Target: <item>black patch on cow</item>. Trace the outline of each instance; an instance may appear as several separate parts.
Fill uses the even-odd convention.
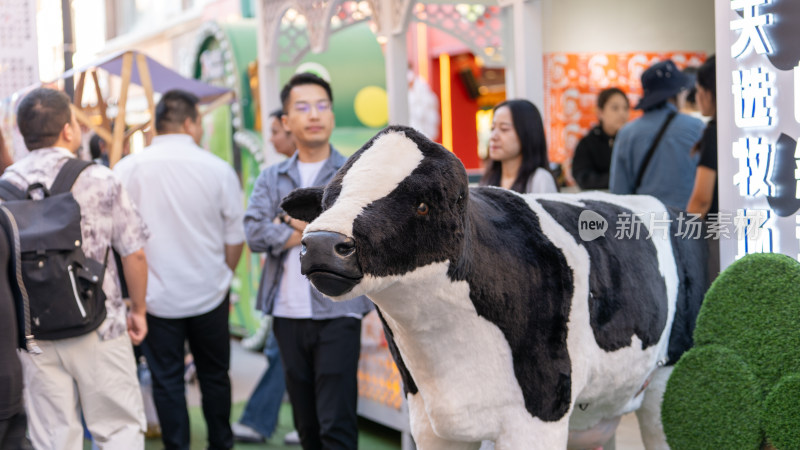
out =
[[[686,227],[686,223],[680,218],[686,218],[686,212],[669,207],[671,222],[672,247],[678,272],[679,283],[675,314],[671,331],[668,349],[668,365],[673,365],[680,359],[681,355],[693,346],[693,333],[697,316],[709,283],[707,270],[708,258],[708,246],[706,240],[698,238],[705,236],[707,229],[703,229],[699,236]]]
[[[665,281],[659,270],[657,251],[652,241],[647,239],[648,231],[640,219],[629,210],[609,203],[597,201],[584,201],[585,207],[548,200],[537,200],[552,217],[581,245],[586,248],[590,259],[589,296],[590,323],[598,346],[608,352],[631,346],[633,334],[641,340],[643,349],[658,343],[666,326],[668,311],[668,301]],[[602,216],[608,223],[605,236],[590,241],[583,241],[579,236],[579,216],[583,210],[590,210]],[[638,237],[621,233],[619,238],[615,237],[617,229],[635,230],[637,226],[641,231]],[[622,217],[631,224],[630,229],[618,223]],[[657,233],[652,239],[662,238]]]
[[[394,360],[401,378],[405,395],[418,393],[418,388],[413,378],[403,360],[394,340],[393,332],[385,320],[382,313],[377,305],[375,308],[383,325],[385,338],[386,338],[388,348]]]
[[[569,411],[571,396],[571,365],[567,345],[567,327],[571,305],[573,275],[561,250],[544,236],[538,218],[521,197],[508,191],[489,188],[476,188],[471,191],[465,240],[462,256],[450,265],[450,275],[453,280],[466,280],[470,288],[470,297],[479,315],[497,325],[508,342],[512,353],[515,375],[521,388],[526,408],[532,415],[546,421],[558,421]]]

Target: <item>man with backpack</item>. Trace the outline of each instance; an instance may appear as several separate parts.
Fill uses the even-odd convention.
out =
[[[0,220],[13,248],[12,263],[16,277],[13,284],[22,336],[20,356],[27,393],[25,398],[31,438],[36,449],[83,448],[83,436],[80,409],[96,444],[101,448],[143,448],[145,419],[131,343],[139,344],[147,333],[145,297],[147,278],[147,265],[143,249],[148,232],[136,208],[112,172],[106,167],[78,162],[75,155],[81,144],[81,130],[70,108],[70,99],[62,92],[40,87],[29,93],[20,104],[17,115],[18,126],[30,153],[6,169],[0,181],[0,197],[4,199]],[[130,312],[121,298],[118,269],[109,250],[120,253],[131,303]]]

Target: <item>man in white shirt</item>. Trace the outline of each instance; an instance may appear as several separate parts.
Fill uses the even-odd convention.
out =
[[[228,325],[229,307],[228,292],[244,242],[242,190],[236,174],[228,164],[199,146],[203,132],[197,97],[188,92],[173,90],[164,94],[156,108],[156,136],[149,147],[120,161],[114,169],[129,192],[151,232],[151,238],[145,247],[149,265],[147,297],[149,334],[142,347],[153,376],[153,393],[162,431],[162,440],[167,449],[188,449],[190,432],[183,377],[184,361],[184,342],[188,340],[196,367],[202,396],[203,413],[208,426],[208,449],[228,449],[233,447],[233,438],[229,423],[231,403],[231,389],[229,376],[230,350]]]

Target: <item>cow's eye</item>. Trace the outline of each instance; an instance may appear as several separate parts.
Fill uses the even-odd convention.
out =
[[[424,216],[428,214],[429,212],[429,208],[427,204],[425,203],[420,203],[417,207],[416,211],[417,215]]]

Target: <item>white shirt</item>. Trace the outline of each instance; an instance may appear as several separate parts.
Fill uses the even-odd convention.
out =
[[[272,314],[276,317],[291,318],[299,319],[312,317],[311,299],[308,280],[301,274],[300,253],[301,246],[296,246],[289,249],[283,263],[283,271],[279,288],[276,296]],[[312,163],[305,163],[298,160],[297,165],[300,174],[302,187],[311,187],[324,164],[325,160]]]
[[[525,193],[559,193],[558,189],[554,179],[550,172],[539,166],[529,178],[526,187]]]
[[[233,275],[225,260],[225,245],[236,245],[244,242],[243,215],[243,197],[238,178],[232,167],[221,159],[196,145],[190,136],[185,134],[170,134],[155,137],[151,145],[141,152],[122,159],[114,168],[152,234],[144,248],[148,264],[147,305],[148,313],[162,318],[179,318],[195,316],[211,311],[223,301],[228,292]]]

